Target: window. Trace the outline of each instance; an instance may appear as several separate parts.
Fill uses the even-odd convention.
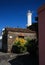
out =
[[[17,36],[20,38],[24,38],[24,36]]]

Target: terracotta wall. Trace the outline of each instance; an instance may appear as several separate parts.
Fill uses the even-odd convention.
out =
[[[45,65],[45,5],[41,6],[38,10],[38,23],[39,35],[39,65]]]

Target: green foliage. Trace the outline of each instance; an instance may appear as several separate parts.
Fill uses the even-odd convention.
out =
[[[16,52],[21,53],[23,53],[27,51],[27,47],[25,46],[26,42],[26,40],[21,38],[16,38],[14,43],[12,51],[18,53]]]
[[[25,46],[17,45],[13,45],[12,51],[16,53],[23,53],[27,51],[27,48]]]
[[[38,47],[36,46],[38,45],[36,41],[37,40],[32,40],[28,38],[26,40],[19,38],[21,39],[17,38],[16,37],[16,41],[15,41],[13,46],[12,51],[18,53],[23,53],[27,51],[31,54],[36,53]]]
[[[38,53],[38,42],[35,40],[29,40],[31,41],[27,41],[29,42],[26,47],[27,47],[27,51],[32,55],[34,55]]]
[[[14,42],[15,47],[16,46],[20,46],[20,42],[18,41],[19,42]]]

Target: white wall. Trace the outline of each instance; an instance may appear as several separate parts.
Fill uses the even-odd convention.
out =
[[[32,25],[32,12],[31,14],[30,9],[27,14],[27,26],[28,26]]]

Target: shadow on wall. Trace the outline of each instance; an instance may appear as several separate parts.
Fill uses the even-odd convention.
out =
[[[14,59],[9,61],[10,64],[13,65],[39,65],[38,62],[38,60],[36,56],[30,56],[30,54],[25,54],[27,55],[22,55],[18,56]]]

